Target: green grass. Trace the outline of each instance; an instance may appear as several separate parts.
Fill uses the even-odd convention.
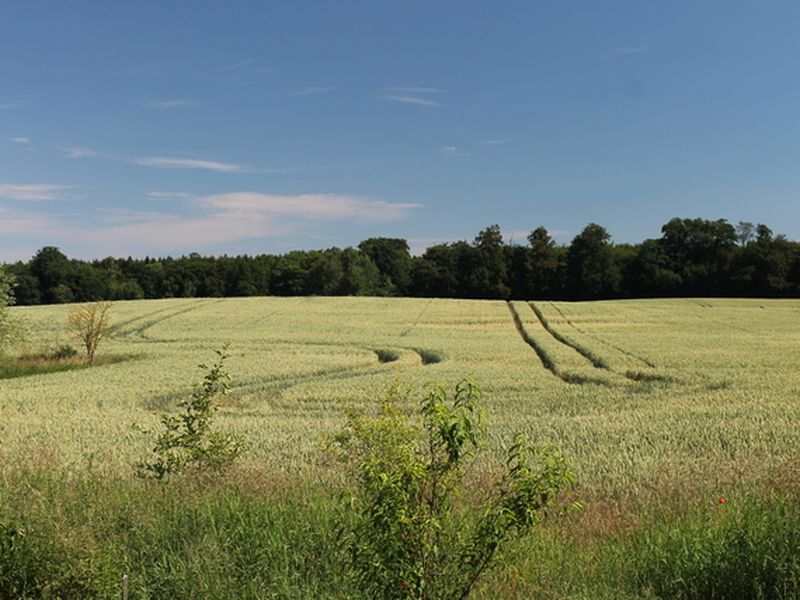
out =
[[[96,472],[69,475],[42,468],[14,471],[0,483],[0,598],[119,598],[123,574],[129,577],[132,598],[361,598],[348,575],[346,559],[337,545],[337,527],[348,517],[341,509],[337,485],[328,481],[285,480],[278,476],[240,472],[224,480],[182,480],[167,486]],[[639,598],[728,599],[743,598],[786,599],[800,595],[800,513],[795,490],[763,495],[750,488],[720,505],[716,499],[648,509],[641,505],[618,517],[600,519],[591,504],[585,513],[547,523],[532,537],[504,552],[475,594],[477,598]]]
[[[7,357],[0,359],[0,379],[9,379],[69,371],[112,364],[133,358],[128,356],[104,356],[96,359],[94,365],[89,365],[82,357],[60,358],[54,358],[44,355],[36,355],[13,358]]]

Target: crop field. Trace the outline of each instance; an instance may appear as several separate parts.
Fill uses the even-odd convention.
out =
[[[99,354],[125,358],[116,363],[85,369],[0,380],[0,452],[6,454],[44,452],[63,467],[102,464],[125,471],[148,450],[148,439],[130,425],[155,426],[159,412],[170,411],[200,377],[197,364],[213,360],[212,351],[229,342],[232,385],[218,415],[219,427],[245,436],[248,461],[302,471],[319,453],[323,437],[341,426],[345,409],[369,406],[395,378],[419,386],[432,381],[453,382],[470,375],[484,391],[495,457],[516,431],[539,443],[558,446],[577,472],[581,485],[611,491],[632,488],[666,472],[715,472],[721,467],[779,463],[796,457],[800,449],[800,301],[693,299],[585,302],[466,301],[437,299],[311,298],[181,299],[114,303],[111,315],[118,334],[100,348]],[[68,341],[65,324],[70,306],[16,307],[12,312],[28,329],[26,344],[32,349],[52,347]]]

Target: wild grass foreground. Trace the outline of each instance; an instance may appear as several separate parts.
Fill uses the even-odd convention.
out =
[[[341,509],[342,481],[328,471],[314,481],[289,478],[279,473],[240,469],[220,479],[189,478],[167,486],[84,469],[72,473],[5,463],[0,488],[0,598],[120,598],[123,576],[128,575],[131,598],[368,598],[354,584],[338,536],[346,515]],[[535,535],[509,547],[498,566],[474,589],[476,598],[795,598],[800,592],[800,514],[796,485],[766,490],[759,485],[747,485],[725,498],[676,491],[663,502],[588,502],[586,510],[542,526]]]

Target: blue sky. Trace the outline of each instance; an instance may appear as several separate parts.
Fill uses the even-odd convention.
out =
[[[800,238],[800,5],[795,2],[483,2],[447,1],[139,2],[7,0],[0,5],[0,260],[28,259],[42,245],[57,245],[71,256],[255,253],[351,245],[376,235],[406,237],[417,251],[436,241],[468,239],[493,222],[516,239],[542,224],[565,243],[590,221],[605,225],[619,243],[660,236],[660,226],[673,216],[759,221],[792,238]]]

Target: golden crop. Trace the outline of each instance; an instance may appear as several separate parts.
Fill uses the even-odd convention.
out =
[[[498,446],[519,431],[540,442],[559,446],[584,482],[613,486],[639,483],[665,469],[753,460],[764,461],[788,459],[800,450],[800,301],[694,299],[610,301],[581,303],[476,301],[435,299],[308,298],[179,299],[115,303],[109,315],[118,335],[99,348],[99,355],[127,355],[129,360],[82,370],[0,380],[0,453],[43,453],[67,467],[92,463],[127,469],[148,450],[147,439],[130,424],[154,425],[159,411],[170,410],[199,377],[197,366],[226,341],[231,345],[232,390],[218,414],[219,426],[244,436],[250,445],[249,460],[302,468],[319,449],[319,441],[342,424],[343,409],[367,405],[397,376],[415,384],[473,377],[486,394],[493,443]],[[67,341],[66,322],[70,306],[14,307],[13,315],[28,325],[30,347],[44,347]],[[546,369],[539,352],[551,362]]]

